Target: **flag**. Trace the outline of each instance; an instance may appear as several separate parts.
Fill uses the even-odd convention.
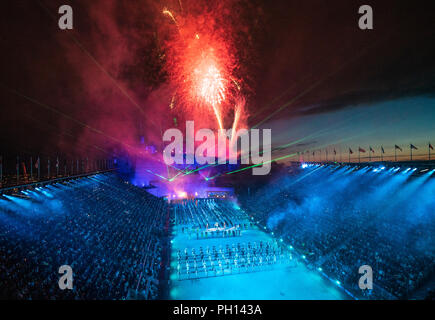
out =
[[[374,153],[375,152],[370,145],[369,149],[370,147],[370,152]]]
[[[336,156],[336,151],[334,147],[334,153]]]
[[[384,155],[385,152],[383,146],[381,146],[381,150]]]
[[[434,150],[433,146],[429,143],[429,148],[432,150]]]
[[[397,145],[395,145],[395,149],[397,149],[401,151],[402,151],[402,148]]]
[[[25,164],[25,162],[23,162],[21,163],[23,170],[24,176],[27,176],[27,172]]]
[[[352,152],[351,148],[349,148],[349,153],[352,154],[353,154],[353,150]]]
[[[366,151],[362,148],[360,146],[358,151],[361,152],[365,153]]]
[[[413,149],[417,150],[419,149],[412,144],[410,144],[411,151]]]
[[[313,157],[315,154],[314,150],[312,153]]]

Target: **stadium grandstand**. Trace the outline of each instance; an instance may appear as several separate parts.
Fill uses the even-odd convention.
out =
[[[115,167],[71,175],[52,177],[3,188],[0,200],[0,237],[1,297],[6,298],[29,299],[191,299],[204,298],[319,299],[433,299],[435,278],[435,221],[433,217],[435,183],[433,162],[417,162],[328,163],[314,162],[294,162],[289,166],[277,166],[268,183],[258,183],[239,188],[237,193],[227,198],[217,198],[207,191],[205,197],[159,197],[150,193],[150,186],[139,187],[120,177]],[[59,279],[59,265],[70,265],[74,271],[74,290],[61,290],[52,284]],[[374,269],[373,290],[360,290],[358,268],[364,264]],[[215,289],[207,294],[208,285]],[[305,288],[304,293],[295,283]]]
[[[133,293],[145,299],[154,299],[159,297],[159,281],[162,265],[162,250],[166,249],[165,238],[169,220],[166,202],[149,194],[145,191],[120,180],[114,173],[109,172],[54,183],[24,190],[14,195],[2,195],[0,201],[1,222],[0,227],[0,294],[2,298],[35,299],[126,299]],[[70,265],[74,271],[74,286],[78,289],[62,291],[52,285],[58,278],[58,269],[60,265]]]

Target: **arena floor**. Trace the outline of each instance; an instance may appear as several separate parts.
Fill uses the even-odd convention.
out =
[[[186,248],[198,250],[200,247],[225,245],[240,242],[269,241],[273,239],[271,235],[255,227],[253,229],[244,231],[241,237],[204,239],[197,240],[195,236],[190,239],[188,235],[179,232],[175,229],[173,234],[171,260],[171,272],[170,299],[179,299],[184,300],[202,299],[209,300],[228,299],[239,300],[243,299],[288,300],[305,300],[318,299],[322,300],[339,299],[350,299],[346,294],[318,272],[310,270],[301,262],[286,266],[274,266],[269,270],[212,277],[189,280],[178,280],[178,275],[176,269],[178,248],[182,251]]]

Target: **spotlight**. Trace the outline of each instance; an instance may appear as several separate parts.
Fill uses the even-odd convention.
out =
[[[324,270],[320,267],[318,267],[318,271],[322,272],[320,271]]]
[[[303,163],[301,167],[304,169],[305,167],[306,169],[308,165],[304,163],[304,165]]]
[[[306,259],[306,256],[304,255],[301,256],[303,257],[301,258]]]
[[[340,285],[342,283],[338,280],[335,281],[337,285]]]

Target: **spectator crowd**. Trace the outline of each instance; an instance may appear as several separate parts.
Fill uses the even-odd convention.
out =
[[[31,190],[24,191],[14,196],[4,196],[0,198],[0,297],[4,299],[125,299],[134,294],[147,299],[158,298],[160,273],[162,266],[162,249],[165,245],[165,235],[169,217],[166,202],[149,194],[144,190],[122,181],[113,173],[105,173],[66,182],[53,184]],[[73,289],[60,290],[58,283],[61,276],[58,271],[61,265],[70,265],[73,272]]]

